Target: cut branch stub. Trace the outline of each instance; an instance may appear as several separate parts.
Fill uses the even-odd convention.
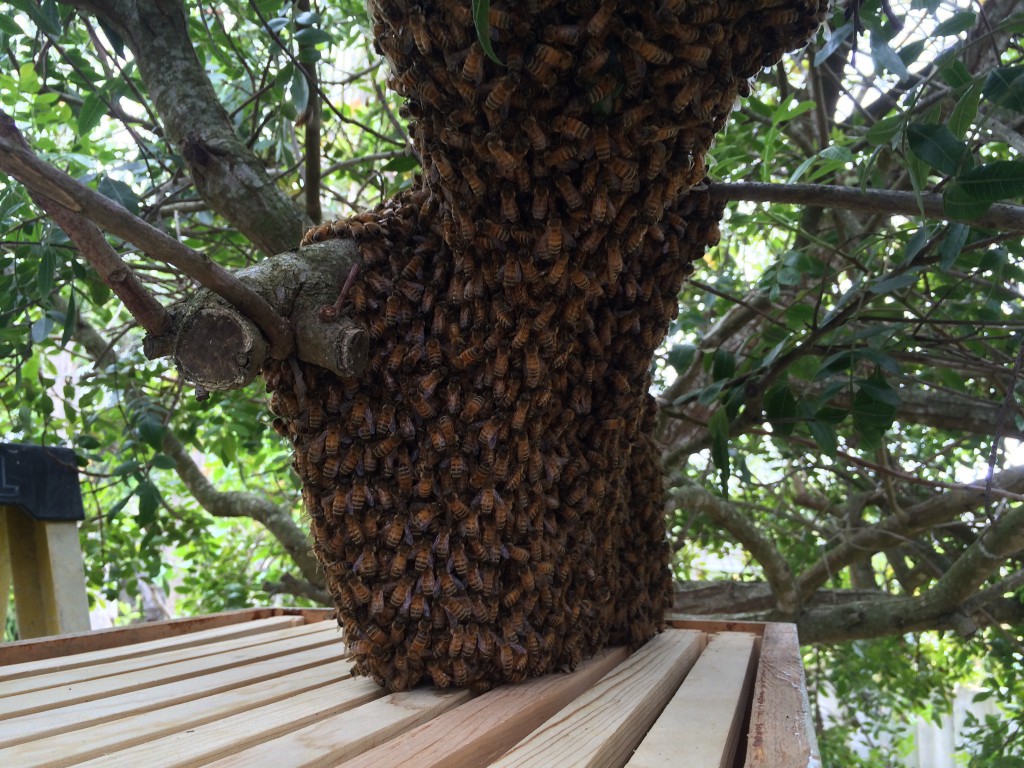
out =
[[[341,287],[354,266],[360,263],[358,251],[352,240],[333,240],[278,254],[236,274],[239,279],[268,302],[282,316],[288,318],[294,333],[298,359],[324,368],[340,376],[352,377],[361,375],[366,365],[369,349],[369,335],[362,325],[342,315],[333,319],[321,309],[334,305]],[[144,348],[149,359],[170,355],[183,376],[204,390],[217,391],[244,387],[256,377],[269,356],[269,344],[253,322],[212,291],[203,290],[174,310],[174,327],[165,335],[147,337]]]

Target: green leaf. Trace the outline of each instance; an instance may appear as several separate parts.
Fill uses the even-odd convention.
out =
[[[807,423],[808,430],[823,454],[834,459],[837,453],[838,443],[837,437],[834,428],[826,423],[816,420],[812,420]]]
[[[709,419],[708,428],[712,440],[711,453],[713,462],[719,470],[723,493],[727,495],[727,483],[730,473],[729,453],[728,449],[729,441],[729,422],[725,409],[721,408],[713,413]]]
[[[731,351],[723,349],[717,349],[713,356],[711,369],[713,381],[718,381],[730,378],[734,375],[736,368],[736,360],[734,355]]]
[[[54,323],[50,317],[45,316],[33,322],[30,328],[30,337],[34,343],[40,343],[46,339],[53,327]]]
[[[266,26],[273,32],[277,33],[289,25],[290,19],[283,17],[278,17],[269,19]]]
[[[776,125],[794,118],[815,108],[816,104],[812,101],[798,101],[795,96],[791,95],[777,107],[772,116],[772,122]]]
[[[876,70],[879,74],[884,70],[890,72],[901,80],[909,79],[910,75],[909,71],[903,61],[889,45],[887,41],[879,35],[871,34],[871,54]]]
[[[416,169],[420,167],[419,160],[413,155],[403,155],[390,159],[382,168],[382,170],[400,173],[408,172]]]
[[[1024,111],[1024,66],[1014,66],[1010,67],[1002,67],[992,70],[987,77],[982,90],[983,96],[994,104],[1018,111]]]
[[[88,135],[90,131],[98,125],[101,119],[108,112],[108,107],[98,93],[90,93],[85,99],[79,111],[77,124],[78,128],[78,135],[83,137]]]
[[[973,79],[971,74],[964,63],[957,58],[943,58],[940,63],[940,74],[947,84],[956,91],[972,83]]]
[[[911,150],[922,160],[940,172],[951,175],[957,173],[970,156],[969,148],[945,125],[913,123],[907,127],[907,139]]]
[[[300,68],[295,68],[293,76],[290,84],[289,93],[297,113],[304,113],[308,107],[310,93],[308,80],[305,71]]]
[[[175,460],[171,457],[162,453],[155,453],[151,461],[155,468],[167,470],[173,469],[177,466]]]
[[[138,524],[144,528],[150,525],[156,520],[156,512],[159,507],[161,499],[160,493],[154,484],[147,479],[139,483],[136,487],[136,495],[138,498]]]
[[[72,289],[63,322],[63,332],[60,346],[65,348],[72,337],[77,326],[77,315],[76,298],[77,292]]]
[[[57,259],[56,249],[43,245],[40,249],[40,256],[37,271],[37,277],[36,282],[37,290],[37,294],[40,299],[46,299],[52,292],[55,280],[55,274]]]
[[[874,146],[879,146],[886,145],[891,146],[902,134],[904,119],[902,115],[891,115],[880,120],[873,124],[867,132],[866,137],[867,141]]]
[[[951,36],[956,35],[969,30],[974,27],[977,17],[975,12],[970,10],[960,10],[951,17],[940,23],[936,26],[932,34],[933,37]]]
[[[4,14],[0,16],[0,32],[2,32],[9,36],[12,36],[24,34],[23,30],[17,22],[9,15]]]
[[[504,64],[497,56],[492,47],[490,36],[490,26],[489,22],[490,0],[472,0],[472,13],[475,27],[479,41],[487,57],[500,66],[504,66]]]
[[[669,351],[666,356],[666,362],[674,368],[679,373],[686,371],[692,363],[697,351],[697,347],[691,344],[675,344]]]
[[[991,203],[1000,200],[1024,196],[1024,161],[1016,160],[1002,160],[973,168],[960,175],[944,192],[944,201],[945,213],[953,218],[970,219],[979,216],[985,212]]]
[[[958,138],[963,138],[977,116],[982,90],[980,84],[972,84],[961,97],[950,114],[947,124],[951,132]]]
[[[765,418],[770,422],[773,432],[782,436],[787,436],[791,434],[796,423],[798,412],[797,401],[787,384],[775,384],[764,395],[764,408]]]
[[[295,58],[300,62],[307,64],[311,64],[321,60],[322,55],[318,49],[314,47],[301,47]]]
[[[970,231],[970,227],[961,223],[955,222],[950,224],[945,236],[937,251],[940,258],[940,266],[944,270],[951,268],[962,251]]]
[[[854,23],[852,20],[832,32],[831,36],[825,43],[816,53],[814,57],[813,63],[815,67],[819,66],[831,56],[854,32]]]
[[[321,29],[312,27],[300,30],[294,35],[294,39],[301,44],[305,46],[315,45],[321,43],[328,42],[332,39],[330,34]]]
[[[300,25],[311,25],[318,24],[321,18],[318,13],[311,11],[306,11],[296,15],[296,23]]]
[[[119,203],[127,210],[131,213],[137,215],[139,208],[139,199],[129,185],[121,181],[105,176],[100,179],[96,190],[106,197]]]
[[[915,283],[918,279],[918,275],[914,272],[909,272],[883,279],[868,285],[869,292],[877,295],[881,295],[899,290]]]

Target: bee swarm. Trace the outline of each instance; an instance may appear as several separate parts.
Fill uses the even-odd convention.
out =
[[[490,40],[504,67],[489,61],[477,36],[468,0],[437,0],[414,5],[398,0],[372,1],[375,39],[392,66],[391,86],[405,97],[425,183],[369,213],[309,231],[306,242],[353,237],[364,259],[342,311],[370,329],[370,359],[362,378],[342,378],[315,366],[274,363],[265,369],[277,428],[291,439],[319,557],[359,672],[396,691],[428,678],[437,686],[487,687],[573,666],[608,643],[639,645],[657,631],[671,593],[658,452],[649,437],[656,409],[648,393],[651,358],[677,311],[677,292],[706,246],[717,242],[722,206],[711,202],[703,158],[750,77],[811,37],[826,13],[825,0],[582,0],[490,3]]]

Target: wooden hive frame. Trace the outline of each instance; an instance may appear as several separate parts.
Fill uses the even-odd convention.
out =
[[[253,766],[445,766],[599,766],[641,768],[675,765],[755,768],[818,765],[818,759],[794,625],[671,620],[669,628],[629,656],[623,648],[605,649],[569,674],[550,675],[476,695],[467,690],[425,688],[390,694],[369,680],[354,677],[328,611],[255,609],[122,629],[15,643],[0,647],[0,764],[23,766]]]

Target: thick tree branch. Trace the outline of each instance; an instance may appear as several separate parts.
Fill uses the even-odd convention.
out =
[[[132,52],[149,95],[164,125],[165,135],[178,146],[202,197],[260,249],[269,254],[283,251],[296,245],[312,222],[268,176],[260,159],[245,146],[220,103],[189,39],[187,18],[182,3],[177,0],[70,0],[68,4],[98,15],[122,37]]]
[[[695,485],[688,485],[673,492],[673,500],[680,508],[704,514],[735,537],[753,556],[759,563],[774,594],[779,611],[784,616],[794,616],[799,608],[799,597],[791,568],[775,544],[746,516],[722,499]]]
[[[278,582],[264,581],[262,588],[269,595],[287,594],[303,598],[329,606],[333,606],[334,602],[327,590],[308,581],[297,579],[289,573],[284,573]]]
[[[263,524],[279,542],[296,564],[305,579],[320,588],[324,585],[324,577],[313,554],[309,538],[294,521],[288,507],[273,503],[260,494],[244,492],[218,491],[194,461],[184,445],[172,431],[165,431],[162,450],[175,461],[175,468],[179,477],[202,508],[216,517],[249,517]]]
[[[186,246],[127,211],[119,204],[82,184],[67,174],[41,161],[28,147],[13,121],[6,113],[0,112],[0,170],[19,180],[31,191],[47,196],[71,211],[83,215],[108,231],[134,244],[152,258],[169,263],[228,301],[256,323],[269,339],[273,356],[282,359],[291,353],[293,346],[292,336],[287,324],[264,299],[253,292],[234,276],[204,255]]]
[[[271,257],[237,273],[238,279],[266,301],[278,315],[289,320],[294,334],[297,357],[343,376],[359,376],[365,368],[369,346],[369,334],[361,325],[346,317],[338,317],[334,306],[346,276],[361,262],[355,241],[337,239],[310,245]],[[246,385],[256,377],[267,357],[265,345],[252,323],[212,292],[200,291],[175,309],[175,325],[167,334],[147,336],[144,348],[150,358],[171,355],[183,375],[204,389],[212,391],[239,388]]]
[[[829,185],[741,182],[737,183],[715,183],[710,186],[712,198],[718,200],[781,203],[815,207],[836,208],[880,214],[913,217],[924,216],[931,219],[952,220],[944,211],[942,194],[925,193],[918,196],[911,192],[883,190],[867,190]],[[1003,204],[994,204],[986,214],[966,222],[977,228],[994,229],[1005,231],[1024,231],[1024,206]]]
[[[987,492],[982,485],[938,494],[933,498],[902,510],[902,514],[893,515],[870,527],[860,530],[829,551],[814,565],[798,577],[798,585],[802,596],[805,600],[836,573],[868,552],[880,551],[959,515],[982,506]],[[993,477],[993,488],[1014,493],[1024,491],[1024,465],[1002,471]]]

